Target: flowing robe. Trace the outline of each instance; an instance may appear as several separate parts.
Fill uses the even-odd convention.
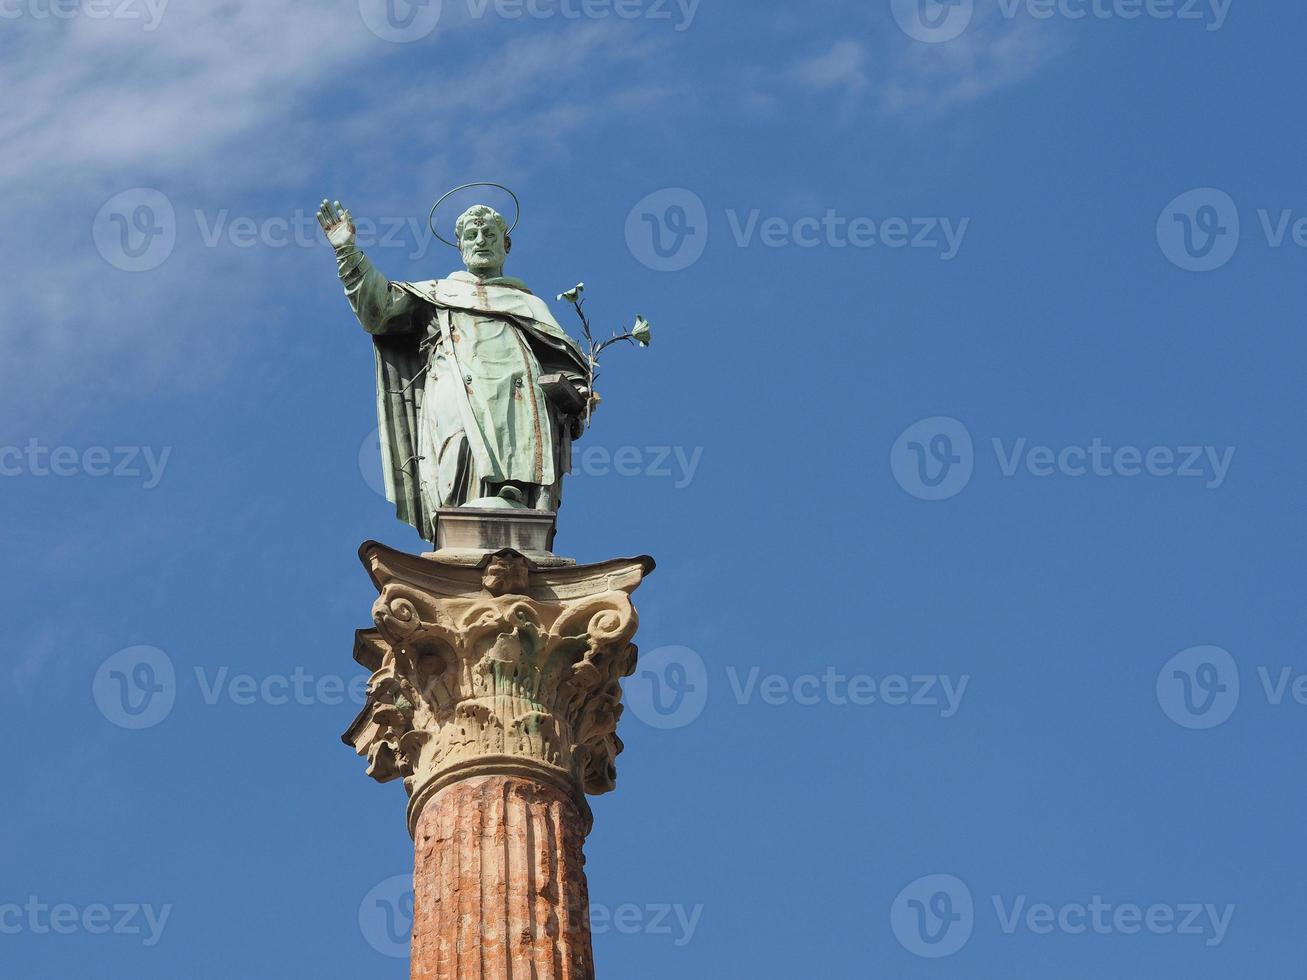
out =
[[[525,491],[528,506],[555,511],[561,503],[562,477],[571,470],[571,443],[580,426],[552,405],[538,382],[542,374],[562,373],[583,384],[587,361],[575,341],[556,323],[546,304],[515,278],[479,280],[468,272],[455,272],[445,279],[416,283],[390,283],[355,246],[338,251],[341,279],[354,312],[374,341],[377,372],[378,418],[387,497],[396,505],[397,515],[431,539],[436,509],[461,506],[512,483]]]

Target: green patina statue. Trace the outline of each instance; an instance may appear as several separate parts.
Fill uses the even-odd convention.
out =
[[[356,246],[353,216],[338,203],[324,201],[317,215],[337,256],[339,274],[355,315],[374,341],[382,460],[387,493],[399,516],[431,540],[437,509],[463,506],[508,507],[556,511],[561,502],[562,477],[571,470],[571,444],[583,431],[588,416],[593,369],[581,347],[558,324],[544,301],[502,270],[512,244],[505,218],[487,205],[474,206],[460,216],[454,229],[466,269],[443,279],[413,283],[388,281]]]

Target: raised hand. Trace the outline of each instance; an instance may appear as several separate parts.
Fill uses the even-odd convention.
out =
[[[317,213],[318,220],[333,248],[339,249],[355,242],[356,230],[352,215],[348,209],[343,208],[339,200],[333,203],[324,199]]]

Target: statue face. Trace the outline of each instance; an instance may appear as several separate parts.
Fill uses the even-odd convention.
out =
[[[501,276],[509,248],[506,237],[499,223],[492,215],[469,215],[460,220],[459,243],[465,265],[468,271],[482,278]]]

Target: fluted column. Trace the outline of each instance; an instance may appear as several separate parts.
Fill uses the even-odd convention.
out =
[[[513,776],[484,776],[460,781],[440,791],[424,808],[417,826],[412,975],[417,980],[476,978],[480,980],[591,980],[594,976],[583,849],[588,823],[570,797],[549,785]]]
[[[368,774],[381,782],[402,778],[409,797],[408,824],[416,844],[412,976],[424,980],[590,980],[593,970],[583,846],[592,818],[584,796],[614,789],[623,679],[635,670],[637,616],[629,596],[654,566],[649,558],[618,560],[590,566],[539,567],[512,549],[490,554],[477,566],[414,557],[370,542],[360,553],[380,593],[372,611],[376,628],[359,632],[354,657],[373,671],[366,706],[344,737],[369,762]]]

